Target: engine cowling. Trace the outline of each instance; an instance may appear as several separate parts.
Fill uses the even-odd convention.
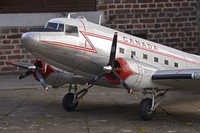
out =
[[[116,58],[114,65],[114,71],[126,82],[129,87],[137,86],[136,83],[138,80],[138,78],[141,74],[142,76],[142,72],[139,68],[138,63],[133,60],[131,60],[123,58]],[[120,85],[120,81],[113,76],[113,75],[109,73],[110,74],[106,74],[106,77],[107,81],[115,85]],[[132,82],[129,82],[130,81]]]
[[[72,73],[69,73],[52,66],[43,61],[37,60],[35,64],[34,65],[40,68],[40,72],[44,79],[47,84],[52,85],[52,86],[58,88],[56,87],[62,86],[67,83],[70,83],[73,75]],[[35,73],[33,73],[33,76],[35,80],[39,81],[39,80]]]
[[[156,70],[157,69],[153,67],[144,63],[137,61],[133,59],[125,58],[116,58],[114,66],[114,70],[126,83],[129,87],[136,90],[139,89],[147,87],[151,87],[155,85],[151,82],[151,76]],[[116,85],[120,85],[120,81],[113,76],[113,75],[109,73],[110,74],[106,74],[106,78],[109,83]],[[143,84],[140,83],[142,82]]]
[[[46,79],[48,75],[56,71],[49,65],[45,62],[40,60],[38,60],[33,64],[37,67],[40,68],[40,72],[44,79]],[[35,80],[39,81],[39,80],[35,73],[34,72],[33,76]]]

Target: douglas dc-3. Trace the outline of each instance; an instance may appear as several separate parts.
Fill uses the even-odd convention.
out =
[[[65,84],[70,84],[68,93],[64,97],[62,101],[63,106],[66,111],[73,111],[77,109],[79,100],[83,97],[94,84],[114,88],[125,88],[129,94],[140,93],[143,95],[143,99],[139,105],[139,115],[144,120],[150,120],[155,116],[156,109],[163,99],[168,90],[181,91],[194,91],[199,92],[200,80],[200,56],[189,54],[163,45],[127,34],[90,22],[82,18],[73,19],[69,17],[67,18],[54,18],[48,21],[43,28],[31,30],[22,35],[21,40],[24,47],[33,55],[37,58],[34,64],[9,61],[6,63],[27,69],[27,71],[20,75],[19,79],[25,78],[25,77],[33,73],[34,78],[40,82],[45,89],[49,89],[47,85],[51,85],[54,88],[62,86]],[[82,89],[78,89],[77,84],[83,85]]]

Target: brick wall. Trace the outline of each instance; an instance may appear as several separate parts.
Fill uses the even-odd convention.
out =
[[[197,10],[197,0],[99,0],[98,2],[97,9],[105,12],[106,20],[107,20],[105,25],[112,28],[131,34],[146,36],[147,39],[166,45],[172,47],[188,52],[197,54],[199,46],[198,41]]]
[[[10,60],[15,61],[26,62],[30,63],[34,59],[32,55],[31,55],[23,48],[20,40],[22,33],[26,32],[28,28],[29,27],[9,27],[5,28],[0,28],[0,73],[10,73],[8,72],[14,73],[19,72],[24,70],[20,68],[4,64],[6,63],[4,62]]]
[[[143,37],[156,42],[182,50],[188,52],[197,54],[200,47],[198,46],[200,41],[198,37],[200,34],[198,31],[198,26],[200,28],[200,24],[198,24],[198,17],[200,17],[196,14],[200,11],[197,10],[198,4],[197,0],[97,0],[97,9],[100,11],[104,11],[106,21],[105,25],[111,28],[119,30],[127,33],[132,34]],[[26,31],[30,27],[9,27],[1,28],[0,26],[0,73],[10,73],[22,71],[23,70],[12,66],[5,65],[5,61],[9,60],[26,62],[30,62],[34,60],[34,57],[29,54],[22,46],[20,40],[21,34]]]

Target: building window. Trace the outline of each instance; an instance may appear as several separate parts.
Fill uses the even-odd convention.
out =
[[[169,65],[169,61],[168,60],[164,60],[164,64],[167,65]]]
[[[119,48],[119,52],[123,54],[124,54],[124,49],[123,48]]]
[[[154,57],[154,62],[158,62],[158,58],[156,57]]]
[[[136,52],[135,51],[131,51],[131,57],[132,59],[135,55],[136,57]]]
[[[143,55],[143,59],[148,59],[148,55],[144,54]]]
[[[174,67],[178,68],[178,63],[175,62],[174,65]]]

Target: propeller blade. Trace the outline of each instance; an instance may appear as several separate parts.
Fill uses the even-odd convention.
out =
[[[26,77],[33,73],[33,71],[30,70],[26,71],[26,72],[21,74],[18,78],[21,79]]]
[[[33,73],[35,73],[39,80],[39,81],[45,89],[46,90],[48,90],[48,87],[44,80],[43,76],[41,75],[40,70],[36,65],[25,63],[19,62],[15,62],[7,61],[6,64],[12,65],[26,69],[27,69],[29,70],[21,74],[18,78],[21,79],[26,77]]]
[[[100,79],[100,78],[106,74],[106,72],[101,73],[100,75],[98,75],[86,83],[88,85],[94,85],[96,81]]]
[[[109,61],[108,65],[110,65],[113,69],[114,65],[116,53],[117,41],[117,35],[118,37],[117,32],[115,32],[113,38],[111,49]]]
[[[112,71],[112,74],[119,80],[120,80],[121,85],[129,92],[127,93],[132,93],[132,89],[129,88],[129,87],[123,79],[114,71]]]
[[[46,91],[47,89],[48,91],[48,87],[44,80],[43,76],[41,74],[39,69],[36,69],[35,73],[37,76],[40,82]]]

